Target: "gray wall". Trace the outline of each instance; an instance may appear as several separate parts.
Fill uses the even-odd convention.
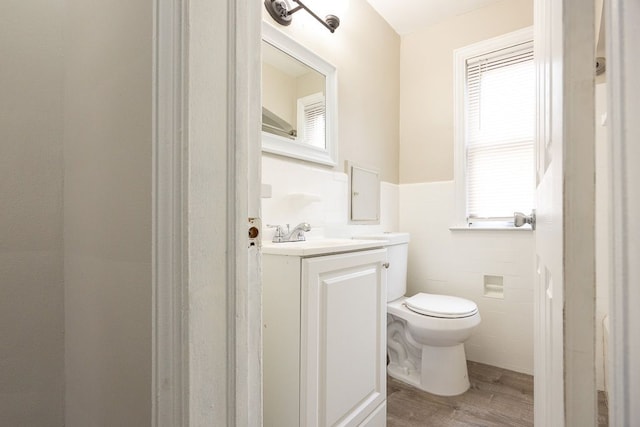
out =
[[[65,55],[64,237],[66,380],[66,426],[145,426],[151,423],[151,215],[152,1],[107,0],[67,0]]]
[[[64,422],[63,407],[64,385],[64,337],[62,207],[62,82],[62,16],[63,4],[61,0],[3,0],[0,4],[0,424],[8,426],[62,426]]]

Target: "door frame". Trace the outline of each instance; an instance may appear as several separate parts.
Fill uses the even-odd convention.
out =
[[[224,421],[240,425],[261,425],[261,392],[259,251],[249,252],[242,242],[246,241],[245,222],[248,217],[259,217],[260,138],[259,125],[259,65],[260,3],[235,0],[217,0],[207,9],[205,0],[154,0],[153,139],[153,310],[152,401],[154,426],[185,426],[197,419],[211,424],[219,415],[213,415],[210,408],[221,409]],[[611,0],[607,5],[609,76],[612,88],[609,96],[610,138],[613,149],[612,163],[613,252],[611,365],[613,374],[611,417],[613,425],[624,425],[640,416],[640,408],[631,404],[640,400],[639,380],[640,340],[626,326],[640,323],[640,312],[630,309],[640,303],[640,274],[637,265],[639,229],[632,216],[640,206],[640,196],[632,191],[638,180],[640,154],[634,142],[640,139],[638,121],[630,120],[640,112],[640,90],[628,70],[640,67],[639,55],[624,42],[637,39],[639,30],[631,24],[640,20],[640,11],[634,0]],[[205,323],[200,329],[192,326],[201,319],[194,318],[193,277],[204,266],[189,259],[195,250],[208,250],[231,276],[221,281],[224,299],[218,307],[224,311],[227,328],[225,334]],[[226,115],[223,136],[214,134],[214,139],[191,138],[194,128],[207,122],[199,116],[201,105],[194,105],[189,95],[204,85],[198,70],[190,67],[215,50],[226,53],[226,61],[219,61],[212,76],[227,83],[219,91]],[[196,186],[194,179],[207,178],[191,175],[192,153],[206,145],[225,154],[225,196],[229,210],[223,214],[210,208],[209,217],[194,215],[193,206],[200,196],[214,191],[218,184],[209,182],[210,188]],[[239,257],[222,256],[219,247],[195,247],[190,237],[193,225],[209,226],[222,233],[223,247]],[[197,23],[207,20],[225,28],[202,35],[207,30],[191,21],[204,10]],[[211,338],[224,347],[224,361],[206,345]],[[193,381],[204,374],[204,378],[213,382],[209,388],[193,388]],[[571,1],[565,0],[564,11],[569,15],[580,13],[581,5],[568,6]],[[205,49],[200,42],[214,33],[222,37]],[[581,366],[569,360],[566,370],[579,375]],[[565,340],[580,332],[569,327]],[[227,17],[227,25],[220,23],[221,9]],[[220,378],[225,385],[221,393],[210,389],[221,385]],[[202,369],[202,362],[211,370]]]
[[[250,247],[247,230],[248,218],[260,218],[260,61],[261,3],[236,0],[153,0],[153,122],[152,151],[153,166],[152,349],[152,426],[231,425],[262,425],[261,348],[261,294],[259,245]]]
[[[188,311],[183,309],[187,303],[188,270],[185,265],[188,257],[187,242],[187,205],[183,195],[187,180],[186,171],[189,162],[184,153],[188,144],[186,133],[182,132],[187,112],[186,104],[187,88],[185,81],[187,71],[184,54],[187,37],[187,25],[186,2],[179,0],[154,0],[153,33],[153,105],[152,148],[152,349],[152,426],[189,426],[188,383],[189,376],[188,353]]]
[[[637,189],[637,184],[640,180],[640,145],[640,120],[640,83],[636,77],[640,59],[636,43],[640,34],[640,4],[634,0],[610,0],[605,2],[606,12],[606,39],[608,102],[608,141],[611,148],[610,170],[611,244],[610,310],[609,371],[611,375],[611,389],[609,393],[609,406],[610,426],[634,425],[640,418],[640,408],[637,404],[640,400],[640,336],[633,326],[640,324],[640,312],[637,308],[640,304],[640,225],[636,218],[640,209],[640,193]]]

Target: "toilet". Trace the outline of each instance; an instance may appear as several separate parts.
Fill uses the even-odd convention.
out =
[[[421,293],[409,297],[405,296],[406,287],[409,233],[383,233],[353,237],[359,239],[386,240],[388,266],[387,273],[387,352],[390,362],[387,368],[388,374],[392,377],[433,394],[444,396],[452,396],[464,393],[470,386],[465,355],[464,344],[481,321],[477,306],[473,301],[452,296]]]

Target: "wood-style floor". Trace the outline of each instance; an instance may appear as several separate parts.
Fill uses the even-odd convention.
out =
[[[430,394],[387,376],[387,427],[432,426],[436,427],[463,426],[480,426],[484,427],[497,426],[533,426],[533,377],[528,375],[474,362],[467,362],[471,387],[465,394],[453,397],[443,397]],[[599,427],[607,426],[606,404],[603,393],[599,393]]]
[[[608,412],[608,404],[605,392],[601,391],[598,391],[598,427],[609,427]]]

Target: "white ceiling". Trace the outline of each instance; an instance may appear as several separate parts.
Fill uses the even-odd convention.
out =
[[[499,0],[403,0],[399,1],[387,0],[367,0],[370,5],[393,27],[398,34],[405,35],[455,16],[460,15],[485,6]]]

